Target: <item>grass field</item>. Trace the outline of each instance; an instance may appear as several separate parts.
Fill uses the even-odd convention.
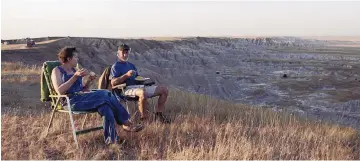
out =
[[[44,132],[50,117],[49,104],[40,102],[40,66],[27,66],[21,63],[1,62],[2,99],[1,104],[2,109],[1,116],[1,137],[2,143],[1,147],[2,159],[10,159],[14,160],[23,159],[360,159],[360,133],[354,129],[307,120],[285,113],[274,112],[270,110],[218,100],[207,96],[172,89],[166,107],[166,112],[175,120],[171,125],[165,125],[154,123],[145,124],[146,128],[138,133],[127,133],[118,127],[118,132],[122,138],[126,140],[125,144],[105,145],[103,141],[102,130],[79,136],[80,149],[76,149],[71,133],[68,115],[64,114],[55,115],[54,123],[47,137]],[[94,126],[102,123],[98,114],[92,114],[86,126]],[[79,125],[83,116],[75,116],[76,124]]]

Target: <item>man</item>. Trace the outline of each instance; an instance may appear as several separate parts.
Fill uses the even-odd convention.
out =
[[[152,97],[159,96],[157,105],[155,111],[155,119],[160,121],[163,123],[170,123],[170,121],[163,113],[164,108],[167,98],[168,94],[168,90],[166,86],[162,85],[156,86],[142,86],[136,85],[135,77],[139,76],[136,68],[133,64],[128,61],[129,54],[131,50],[129,46],[125,44],[123,44],[118,47],[117,56],[119,60],[112,65],[110,74],[111,84],[113,86],[120,85],[118,84],[126,83],[126,87],[124,92],[126,96],[139,96],[139,111],[141,116],[141,120],[146,120],[148,116],[146,112],[147,99]]]

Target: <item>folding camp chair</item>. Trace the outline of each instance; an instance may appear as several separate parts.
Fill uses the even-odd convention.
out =
[[[119,85],[112,87],[112,93],[120,97],[120,100],[118,101],[123,101],[128,112],[131,116],[130,120],[134,122],[135,122],[140,113],[139,114],[138,107],[139,97],[135,96],[126,96],[124,92],[126,87],[126,85],[124,84],[120,84],[122,85]],[[150,101],[147,101],[147,107],[146,111],[148,114],[152,114],[152,115],[155,119],[155,107],[154,102],[152,98],[150,98]],[[133,102],[135,110],[130,110],[129,106],[129,102]],[[150,86],[156,83],[153,82],[149,82],[149,83],[143,85]],[[151,112],[151,107],[153,107],[152,110]],[[150,103],[151,100],[151,105]]]
[[[111,90],[111,91],[114,95],[118,96],[119,100],[119,101],[124,103],[126,108],[128,112],[131,116],[130,120],[134,122],[139,113],[138,109],[137,111],[139,97],[135,96],[134,97],[128,96],[127,97],[124,93],[126,86],[126,84],[122,84],[115,86],[111,86],[111,81],[109,78],[111,69],[111,65],[110,67],[106,67],[99,80],[98,89],[106,89]],[[148,102],[147,106],[148,108],[146,109],[148,113],[153,115],[155,119],[155,107],[153,99],[151,99],[151,106],[149,102]],[[146,82],[138,82],[139,85],[150,86],[155,84],[155,82],[153,81],[148,81]],[[132,112],[129,107],[129,102],[133,102],[136,109],[135,112]],[[149,107],[153,107],[153,112],[152,110],[151,112]]]
[[[70,103],[70,101],[68,95],[59,95],[56,93],[52,84],[51,77],[51,73],[54,68],[60,65],[60,62],[56,61],[46,61],[48,62],[44,62],[42,69],[41,84],[41,101],[43,102],[47,101],[51,101],[51,116],[47,129],[46,129],[47,134],[51,126],[54,116],[56,112],[67,113],[69,114],[70,121],[73,135],[77,148],[79,148],[78,142],[77,139],[77,135],[84,134],[92,131],[104,129],[102,125],[97,127],[86,129],[84,129],[85,122],[89,113],[93,113],[98,111],[75,111],[71,110]],[[85,118],[82,123],[81,130],[76,130],[73,118],[73,114],[85,114]],[[66,105],[63,106],[59,103],[62,101],[66,101]]]

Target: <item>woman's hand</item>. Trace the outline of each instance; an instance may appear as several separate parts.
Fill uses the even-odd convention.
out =
[[[90,72],[89,76],[90,74],[89,78],[91,82],[92,81],[96,79],[97,77],[95,73],[94,72]]]
[[[85,69],[81,69],[79,70],[74,73],[74,75],[79,77],[83,77],[89,74],[87,70]]]
[[[93,72],[87,72],[87,76],[88,75],[90,76],[86,79],[84,76],[82,80],[84,85],[84,88],[87,89],[91,86],[91,84],[93,81],[94,80],[97,78],[96,74]]]

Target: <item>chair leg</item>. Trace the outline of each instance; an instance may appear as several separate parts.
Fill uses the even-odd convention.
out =
[[[72,114],[73,113],[69,112],[69,115],[72,128],[74,140],[75,140],[76,147],[79,148],[78,141],[77,140],[76,131],[73,119]]]
[[[132,122],[136,121],[135,117],[136,115],[136,113],[131,113],[134,111],[132,110],[130,111],[129,105],[128,101],[127,104],[126,104],[128,112],[130,116],[130,119],[128,119]]]
[[[129,109],[129,105],[127,101],[125,101],[125,105],[128,113],[130,113]]]
[[[81,129],[84,129],[84,127],[88,114],[85,114],[85,117],[82,124]]]
[[[156,105],[154,103],[154,98],[151,98],[152,105],[153,109],[153,113],[155,113],[156,109]]]
[[[153,118],[155,121],[155,114],[156,108],[155,110],[156,106],[154,104],[154,98],[150,98],[151,100],[151,105],[149,100],[148,105],[148,106],[147,110],[150,115],[151,113]]]
[[[52,111],[50,120],[47,128],[47,132],[46,135],[47,135],[51,126],[53,119],[56,109],[55,107]]]

